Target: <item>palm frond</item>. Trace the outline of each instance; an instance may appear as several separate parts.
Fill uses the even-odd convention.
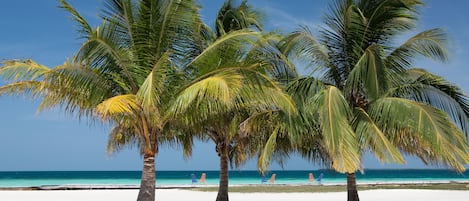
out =
[[[298,77],[299,75],[294,65],[282,51],[281,51],[279,46],[283,37],[281,35],[274,33],[266,33],[268,34],[263,34],[261,38],[252,46],[250,51],[247,54],[244,61],[245,64],[251,64],[260,63],[260,67],[262,67],[257,69],[262,71],[267,74],[279,82],[286,83]]]
[[[216,20],[216,34],[218,38],[225,34],[230,33],[228,32],[244,29],[249,29],[252,27],[254,27],[260,31],[262,31],[262,23],[261,23],[263,16],[260,12],[256,10],[251,6],[247,4],[247,1],[243,1],[237,8],[233,0],[227,0],[222,6],[218,12]]]
[[[365,48],[371,44],[378,44],[385,45],[400,33],[410,30],[415,27],[417,16],[417,7],[423,4],[420,0],[390,0],[372,1],[360,0],[357,5],[364,19],[366,19],[366,25],[362,27],[363,30],[362,43],[361,47]]]
[[[350,73],[347,79],[346,91],[350,91],[352,93],[356,93],[359,91],[363,90],[370,101],[374,100],[383,93],[383,91],[387,89],[386,76],[386,67],[381,56],[383,52],[380,46],[372,45],[366,49],[364,53],[353,68]]]
[[[356,132],[363,141],[360,143],[373,152],[381,162],[389,162],[404,163],[405,161],[403,157],[397,148],[390,142],[385,134],[380,128],[366,112],[366,111],[360,108],[355,108],[357,114],[355,116],[354,123]]]
[[[216,105],[210,106],[211,110],[204,111],[206,112],[216,114],[220,112],[220,109],[225,110],[231,107],[235,104],[235,97],[240,91],[243,84],[243,76],[238,73],[228,72],[222,72],[206,78],[192,84],[179,93],[173,105],[170,113],[177,114],[182,113],[194,103],[197,105],[205,99],[211,100]]]
[[[271,159],[271,158],[276,148],[276,143],[278,135],[278,129],[274,129],[272,133],[268,139],[266,143],[258,158],[258,168],[261,173],[264,173],[267,169],[268,171]]]
[[[8,60],[1,63],[4,65],[0,67],[0,77],[8,81],[12,82],[30,80],[37,80],[42,79],[44,75],[50,71],[48,67],[41,65],[31,60],[23,60],[25,61],[17,60]]]
[[[244,30],[234,31],[227,34],[218,39],[212,44],[208,47],[196,57],[188,64],[186,70],[197,70],[199,75],[202,75],[216,69],[220,68],[224,66],[231,65],[238,63],[245,55],[243,51],[247,53],[248,51],[247,47],[251,46],[253,44],[261,37],[260,33]]]
[[[134,133],[133,130],[126,128],[121,127],[123,126],[114,126],[109,133],[107,145],[106,149],[108,154],[110,155],[129,147],[131,148],[134,146],[139,145],[142,143],[139,135],[135,135],[135,131]],[[145,147],[143,146],[138,146],[141,147]]]
[[[82,38],[87,38],[91,35],[92,31],[92,29],[88,22],[67,2],[64,0],[60,0],[60,8],[61,8],[68,12],[72,15],[72,19],[77,23],[78,27],[77,31],[80,33]]]
[[[67,62],[52,69],[51,69],[49,73],[45,75],[43,80],[47,85],[46,95],[44,95],[38,108],[39,111],[56,107],[60,107],[66,111],[72,113],[77,112],[78,117],[85,116],[92,117],[94,108],[106,98],[112,96],[112,86],[109,81],[100,76],[96,72],[89,68],[72,62]]]
[[[160,101],[160,97],[163,92],[165,86],[164,85],[167,81],[167,75],[172,65],[171,61],[169,60],[170,55],[171,54],[167,53],[160,58],[153,68],[152,72],[149,73],[147,78],[141,85],[137,93],[137,97],[142,101],[143,109],[147,111],[153,111],[158,110],[157,107]]]
[[[288,94],[290,94],[295,101],[298,105],[302,106],[304,105],[306,100],[311,99],[317,94],[321,91],[326,88],[326,84],[319,80],[313,77],[303,77],[305,78],[300,78],[293,81],[289,83],[286,90]]]
[[[186,55],[194,49],[198,49],[193,36],[200,34],[194,32],[201,22],[198,14],[199,6],[191,0],[182,1],[164,0],[159,1],[139,1],[139,7],[137,25],[138,30],[134,37],[137,49],[141,57],[140,60],[142,66],[153,66],[153,63],[167,51],[171,51],[174,55],[173,59],[178,60]]]
[[[409,39],[400,46],[393,50],[386,58],[386,62],[387,66],[397,72],[401,72],[405,69],[408,69],[413,63],[415,57],[419,55],[435,60],[446,62],[448,59],[448,53],[446,47],[446,35],[444,31],[438,28],[424,31],[417,34]]]
[[[131,94],[126,94],[128,95],[123,95],[115,96],[104,101],[96,107],[96,112],[100,115],[103,120],[107,120],[110,118],[117,117],[121,115],[128,116],[133,116],[138,117],[140,116],[138,112],[142,109],[137,101],[137,97],[136,96]]]
[[[33,99],[38,99],[44,95],[44,82],[36,81],[18,81],[20,82],[15,82],[10,84],[6,84],[6,85],[0,87],[0,96],[5,95],[28,95]]]
[[[359,167],[360,163],[360,159],[356,137],[357,137],[353,129],[350,124],[351,110],[347,102],[340,91],[340,90],[330,85],[329,87],[317,94],[311,107],[318,112],[320,117],[319,121],[325,145],[331,158],[333,163],[332,167],[337,171],[342,172],[355,172]]]
[[[316,73],[314,72],[324,70],[320,68],[329,68],[329,56],[327,50],[313,35],[310,30],[306,27],[301,27],[301,29],[292,33],[285,38],[281,42],[281,50],[287,55],[296,59],[300,59],[307,63],[309,67],[318,67],[314,69],[312,68],[310,69],[314,70],[310,73],[312,74]]]
[[[468,116],[469,118],[469,101],[467,95],[464,94],[460,88],[450,83],[441,77],[430,73],[422,69],[410,69],[406,71],[405,82],[389,90],[388,94],[398,97],[403,97],[429,104],[443,111],[448,114],[452,121],[458,125],[466,135],[468,135],[469,123]]]
[[[444,112],[427,105],[410,100],[399,98],[381,98],[370,105],[369,113],[371,118],[375,121],[390,138],[393,143],[408,153],[415,154],[427,161],[437,163],[443,163],[459,171],[464,171],[464,165],[469,162],[469,147],[466,142],[464,135],[450,120]]]

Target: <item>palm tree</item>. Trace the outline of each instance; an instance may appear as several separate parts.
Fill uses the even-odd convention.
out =
[[[173,100],[174,93],[185,79],[181,66],[189,59],[199,53],[201,48],[203,27],[198,14],[198,5],[190,0],[179,1],[153,0],[105,0],[105,8],[101,14],[102,24],[98,27],[94,28],[72,7],[65,0],[61,0],[61,7],[70,13],[78,24],[80,36],[84,41],[73,59],[64,64],[51,69],[29,60],[23,61],[6,61],[0,70],[0,74],[11,83],[0,88],[0,94],[28,94],[34,98],[42,98],[39,109],[59,107],[68,112],[92,118],[96,116],[112,125],[108,150],[115,151],[130,145],[137,145],[143,157],[143,167],[141,185],[137,200],[142,201],[155,201],[155,159],[160,144],[175,139],[167,129],[169,105]]]
[[[279,52],[272,52],[271,44],[276,38],[275,34],[260,35],[261,33],[249,31],[249,27],[261,28],[258,18],[259,14],[255,11],[244,0],[237,8],[232,0],[227,0],[218,13],[215,32],[211,35],[215,37],[210,45],[186,67],[186,71],[191,72],[191,76],[196,78],[180,91],[172,113],[177,115],[171,119],[183,120],[178,125],[183,128],[187,128],[188,132],[202,140],[209,139],[213,141],[216,146],[215,150],[220,158],[220,180],[217,201],[228,201],[228,165],[239,167],[250,156],[258,150],[252,138],[256,136],[243,135],[238,130],[242,121],[254,114],[274,109],[274,108],[291,113],[294,109],[290,99],[270,76],[279,75],[278,71],[293,73],[292,70],[279,65],[281,61],[274,57]]]
[[[286,55],[303,59],[313,69],[310,76],[297,79],[289,85],[288,90],[298,105],[301,118],[293,125],[286,125],[280,117],[270,128],[282,131],[291,143],[303,141],[290,149],[301,152],[304,156],[325,163],[337,171],[347,174],[348,201],[358,201],[355,172],[361,167],[361,156],[366,151],[370,151],[383,162],[404,162],[401,152],[420,157],[425,163],[444,164],[462,172],[469,161],[469,148],[465,137],[468,133],[469,100],[460,89],[440,77],[420,69],[411,68],[416,55],[446,62],[445,35],[441,29],[432,29],[418,33],[399,46],[393,46],[395,40],[405,31],[413,30],[417,19],[416,8],[423,3],[416,0],[336,0],[331,4],[330,13],[325,16],[325,27],[320,30],[321,36],[318,41],[306,27],[286,37],[282,47]],[[277,134],[269,140],[260,161],[261,168],[265,168],[269,157],[276,145],[280,144]]]

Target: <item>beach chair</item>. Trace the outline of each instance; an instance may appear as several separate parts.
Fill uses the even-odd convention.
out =
[[[275,182],[275,180],[276,174],[272,174],[271,178],[269,179],[269,183],[272,184],[276,183]]]
[[[202,174],[200,178],[199,183],[204,184],[206,184],[206,173],[202,173]]]
[[[266,177],[264,176],[266,175],[262,175],[261,182],[262,184],[267,182],[268,181]]]
[[[317,179],[318,184],[321,184],[323,176],[323,173],[321,173]]]
[[[314,178],[315,180],[314,175],[313,173],[309,173],[308,178],[309,176],[309,183],[314,183]]]
[[[194,184],[198,182],[195,176],[195,174],[191,174],[192,184]]]

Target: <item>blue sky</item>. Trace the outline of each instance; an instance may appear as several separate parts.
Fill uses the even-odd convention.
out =
[[[141,170],[142,162],[137,150],[127,150],[108,157],[105,151],[107,129],[98,124],[90,125],[85,121],[80,122],[74,117],[58,111],[48,111],[38,114],[36,110],[38,103],[26,97],[14,97],[2,96],[0,102],[0,171],[29,170]],[[40,63],[51,67],[62,63],[76,51],[80,43],[75,32],[74,25],[67,14],[57,7],[58,0],[16,0],[2,2],[0,9],[0,60],[30,58]],[[416,65],[443,76],[466,91],[469,91],[469,79],[467,67],[469,63],[469,12],[469,1],[463,0],[444,1],[440,0],[430,0],[419,10],[422,15],[418,25],[418,30],[440,27],[447,31],[450,39],[449,49],[451,54],[449,63],[443,64],[430,61],[418,61]],[[293,1],[277,0],[250,0],[251,4],[263,11],[267,16],[267,29],[281,29],[286,32],[294,30],[300,25],[305,25],[314,30],[320,25],[321,20],[320,16],[327,11],[327,0],[297,0]],[[162,148],[156,162],[157,170],[217,170],[219,162],[212,143],[197,142],[192,159],[184,160],[180,149]],[[102,0],[70,0],[71,4],[86,18],[95,25],[99,24],[98,12],[102,4]],[[370,156],[366,156],[364,168],[423,168],[423,164],[413,158],[409,158],[406,165],[382,165]],[[203,18],[206,23],[213,24],[217,9],[221,6],[223,0],[201,0]],[[284,165],[284,169],[298,169],[303,170],[320,168],[298,157],[293,157]],[[243,169],[255,169],[255,161],[250,161]],[[272,169],[280,169],[275,164]]]

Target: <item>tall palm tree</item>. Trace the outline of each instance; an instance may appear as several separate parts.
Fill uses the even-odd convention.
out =
[[[310,76],[297,79],[289,85],[288,90],[297,102],[302,117],[299,124],[286,126],[280,123],[271,128],[283,128],[290,141],[301,139],[302,143],[297,143],[295,149],[310,158],[326,163],[338,172],[347,173],[348,201],[358,201],[355,172],[361,167],[363,152],[370,151],[383,162],[405,162],[400,152],[418,156],[426,163],[445,164],[461,172],[469,161],[469,148],[465,137],[468,133],[469,100],[460,89],[440,77],[420,69],[411,68],[416,55],[446,62],[445,35],[441,29],[432,29],[418,33],[399,46],[394,45],[400,34],[413,29],[417,18],[416,8],[423,3],[416,0],[336,0],[331,4],[330,13],[325,16],[325,27],[320,30],[321,36],[318,41],[307,28],[294,32],[284,40],[283,49],[285,54],[303,59],[313,69]],[[261,161],[261,169],[277,143],[277,138],[271,138]],[[291,129],[291,127],[310,126],[302,129]]]
[[[169,106],[172,102],[174,93],[185,79],[181,66],[189,59],[199,53],[201,48],[203,27],[198,12],[199,6],[190,0],[178,1],[154,0],[105,0],[105,9],[101,12],[102,24],[94,29],[66,0],[61,0],[61,7],[70,13],[77,24],[83,43],[73,59],[60,66],[48,68],[32,61],[6,61],[0,70],[0,74],[12,83],[0,87],[0,94],[29,94],[35,98],[42,98],[39,110],[59,106],[68,112],[92,118],[96,115],[112,126],[108,148],[111,151],[119,150],[127,145],[137,145],[143,157],[143,167],[141,183],[137,201],[155,201],[155,159],[160,144],[172,139],[167,130]]]
[[[186,128],[195,136],[201,139],[210,139],[215,143],[217,152],[220,159],[220,180],[217,201],[228,201],[228,167],[230,162],[232,166],[239,167],[251,155],[257,151],[255,144],[251,144],[253,136],[244,135],[238,132],[239,125],[249,116],[259,112],[274,109],[282,110],[291,113],[294,109],[290,99],[270,76],[278,75],[282,72],[295,73],[290,69],[285,67],[275,56],[279,52],[272,51],[271,45],[277,36],[273,34],[262,35],[262,33],[249,31],[251,27],[262,30],[258,19],[259,14],[255,11],[244,1],[238,6],[234,6],[234,1],[228,0],[219,11],[215,31],[212,35],[214,40],[203,52],[187,65],[186,71],[191,72],[192,77],[198,77],[178,93],[179,100],[175,102],[174,109],[175,119],[183,120],[178,126]]]

